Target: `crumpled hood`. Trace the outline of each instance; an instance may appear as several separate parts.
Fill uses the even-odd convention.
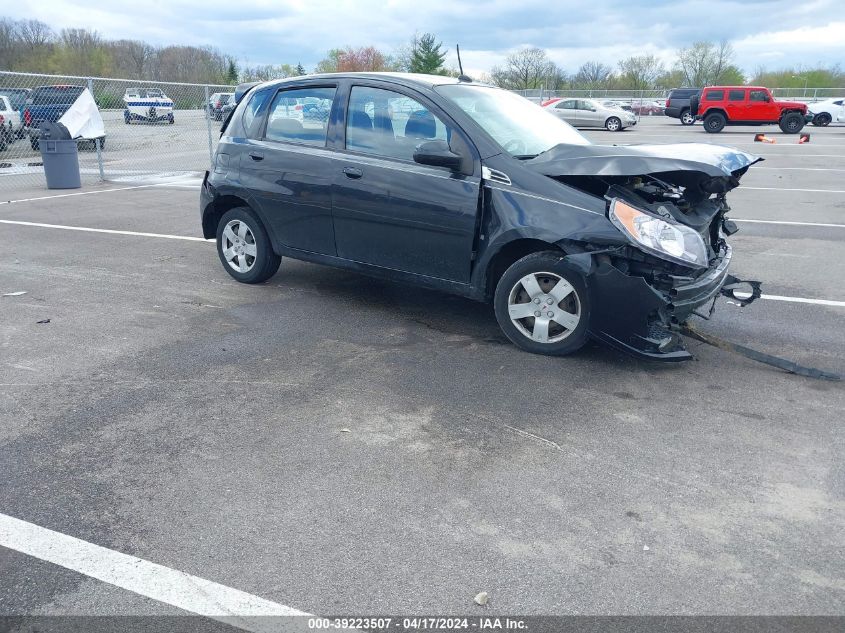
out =
[[[675,144],[642,144],[622,146],[614,145],[578,145],[560,144],[524,163],[528,167],[548,176],[631,176],[672,172],[696,171],[712,177],[736,176],[738,172],[764,159],[730,147],[704,143],[679,143]]]

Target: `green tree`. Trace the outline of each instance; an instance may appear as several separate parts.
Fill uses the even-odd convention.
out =
[[[445,70],[443,66],[447,51],[442,49],[442,42],[436,42],[435,36],[430,33],[425,33],[417,39],[415,38],[409,65],[409,72],[415,73],[432,74],[444,74]]]
[[[306,73],[305,69],[304,68],[301,63],[298,63],[295,70],[297,76],[305,75]]]
[[[619,66],[620,72],[618,78],[619,88],[641,90],[649,89],[654,87],[659,77],[664,74],[664,68],[661,62],[653,55],[643,55],[641,56],[633,56],[619,62]]]
[[[229,84],[237,84],[238,80],[238,70],[234,60],[230,58],[228,62],[227,74],[226,79]]]

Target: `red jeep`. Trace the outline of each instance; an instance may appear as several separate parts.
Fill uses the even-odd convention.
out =
[[[700,95],[693,95],[690,102],[691,111],[696,115],[696,119],[703,120],[705,132],[718,133],[727,125],[778,124],[784,133],[798,133],[804,126],[808,113],[808,107],[804,103],[775,100],[768,88],[762,87],[734,86],[713,86],[704,88]]]

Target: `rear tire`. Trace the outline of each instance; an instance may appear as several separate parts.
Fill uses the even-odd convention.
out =
[[[695,117],[689,109],[684,109],[680,115],[680,121],[682,125],[687,126],[695,124]]]
[[[779,124],[780,129],[785,133],[790,134],[797,134],[803,129],[805,122],[802,114],[795,112],[790,112],[783,116],[780,121]]]
[[[517,347],[532,353],[557,356],[569,355],[581,348],[587,342],[590,316],[590,300],[582,274],[563,260],[563,253],[556,251],[545,251],[531,254],[519,260],[510,266],[498,281],[494,298],[494,309],[497,320],[503,332]]]
[[[824,127],[829,125],[832,121],[831,115],[823,112],[815,116],[812,122],[814,126]]]
[[[235,279],[241,283],[252,284],[262,283],[271,277],[278,271],[282,258],[274,252],[268,233],[261,222],[249,207],[236,207],[225,213],[219,221],[217,229],[217,252],[224,269]]]
[[[705,115],[704,122],[704,127],[706,132],[711,133],[718,133],[722,131],[727,122],[726,118],[723,114],[716,112]]]

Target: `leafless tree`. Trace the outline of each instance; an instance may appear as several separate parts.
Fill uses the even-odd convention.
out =
[[[549,88],[559,83],[563,76],[562,72],[548,57],[545,51],[535,47],[521,49],[506,57],[505,68],[495,67],[491,70],[491,81],[501,87],[511,89],[537,89],[542,87]]]
[[[573,80],[575,85],[580,88],[589,89],[606,88],[609,80],[614,72],[612,68],[602,63],[593,61],[589,61],[581,65]]]

